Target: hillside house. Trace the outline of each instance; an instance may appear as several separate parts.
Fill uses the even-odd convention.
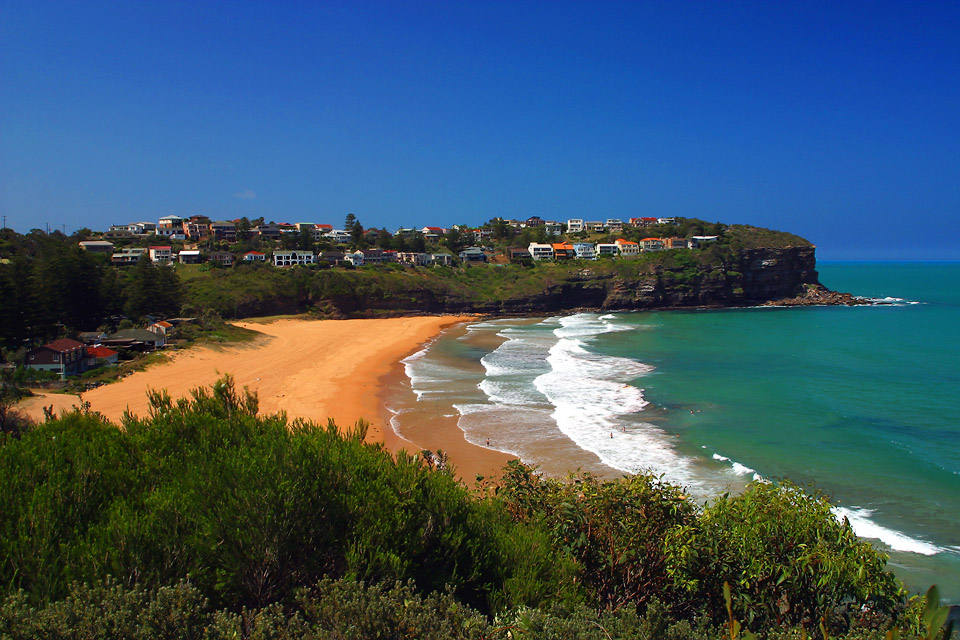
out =
[[[210,239],[211,235],[211,223],[209,217],[201,215],[194,215],[183,221],[183,231],[185,236],[191,240],[200,241],[204,241]]]
[[[147,253],[147,249],[143,248],[128,248],[112,254],[111,259],[111,264],[119,266],[134,264],[144,255]]]
[[[459,257],[462,262],[487,262],[487,256],[481,247],[469,247],[459,252]]]
[[[337,266],[343,264],[344,260],[344,253],[340,251],[322,251],[318,256],[318,260],[322,259],[332,266]]]
[[[25,354],[24,367],[39,370],[50,371],[58,374],[63,378],[70,375],[76,375],[85,371],[87,356],[87,346],[75,340],[63,338],[31,350]]]
[[[524,222],[524,226],[530,228],[534,228],[543,226],[545,224],[543,220],[538,216],[531,216]]]
[[[272,256],[273,260],[273,266],[278,267],[287,267],[299,265],[304,266],[304,265],[315,264],[315,256],[312,250],[295,250],[293,251],[275,251]]]
[[[508,257],[511,262],[531,260],[531,255],[528,249],[518,248],[509,248],[508,251]]]
[[[665,247],[665,243],[663,239],[650,237],[651,238],[645,238],[641,240],[640,245],[644,252],[649,252],[662,251]]]
[[[178,261],[182,264],[199,264],[203,262],[204,258],[200,250],[185,250],[180,251],[178,254]]]
[[[111,242],[103,240],[94,240],[90,241],[82,241],[77,244],[83,250],[93,254],[112,254],[114,250],[114,244]]]
[[[597,257],[595,245],[593,243],[579,242],[572,245],[577,258],[582,259],[593,260]]]
[[[347,244],[352,240],[352,236],[350,232],[343,230],[335,229],[326,233],[325,237],[336,244]]]
[[[687,249],[689,245],[686,238],[674,237],[664,239],[665,244],[666,248],[671,249]]]
[[[537,261],[542,260],[554,259],[554,250],[552,244],[540,243],[530,243],[527,249],[532,259]]]
[[[571,243],[553,243],[552,245],[555,260],[563,260],[572,259],[576,257],[575,249]]]
[[[619,248],[617,244],[613,243],[598,243],[596,246],[596,256],[617,256],[619,253]]]
[[[344,253],[344,262],[351,265],[355,267],[365,265],[365,260],[364,253],[358,250],[351,253]]]
[[[149,257],[152,262],[160,264],[168,264],[173,260],[172,246],[149,246],[148,253]]]
[[[615,243],[618,247],[619,255],[623,257],[636,257],[640,252],[640,245],[636,242],[626,240],[621,238],[616,240]]]
[[[216,221],[210,224],[210,232],[216,240],[228,242],[234,242],[236,239],[236,224],[230,221]]]
[[[715,235],[713,236],[694,236],[690,238],[689,243],[690,248],[694,249],[699,248],[705,244],[717,241],[719,237]]]
[[[252,231],[262,240],[276,241],[280,239],[281,233],[278,225],[271,223],[257,226]]]
[[[256,251],[250,251],[243,254],[243,261],[248,262],[265,262],[266,256],[264,253]]]
[[[229,252],[220,251],[210,252],[209,257],[208,256],[209,261],[217,263],[223,266],[227,266],[228,267],[233,265],[235,260],[235,256]]]
[[[597,233],[605,231],[605,226],[603,222],[599,221],[585,221],[584,226],[587,231]]]
[[[585,230],[583,219],[567,219],[567,233],[579,233]]]
[[[623,223],[621,219],[607,219],[604,224],[605,230],[612,232],[619,232],[623,230]]]
[[[676,218],[672,217],[666,217],[664,218],[657,218],[657,223],[660,224],[676,224]]]
[[[430,255],[430,265],[451,266],[453,263],[453,257],[451,254],[443,253],[434,253]]]

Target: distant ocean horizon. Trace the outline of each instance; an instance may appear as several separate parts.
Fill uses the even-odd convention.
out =
[[[876,304],[864,306],[586,313],[531,319],[488,320],[453,330],[404,362],[415,401],[394,403],[394,428],[404,434],[404,415],[415,407],[455,419],[470,442],[511,453],[557,477],[579,468],[610,477],[646,471],[662,475],[704,501],[724,491],[740,491],[749,481],[785,479],[826,492],[836,505],[837,517],[848,517],[856,532],[890,554],[890,567],[916,592],[938,583],[945,598],[960,603],[960,342],[954,335],[960,323],[960,262],[922,262],[820,261],[820,281],[829,288],[872,299]]]

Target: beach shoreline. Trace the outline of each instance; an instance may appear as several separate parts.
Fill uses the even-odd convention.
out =
[[[387,387],[403,383],[405,376],[402,360],[423,348],[450,327],[474,320],[476,316],[416,316],[380,319],[317,320],[285,316],[265,323],[252,319],[233,323],[264,335],[250,344],[232,344],[215,347],[197,346],[176,353],[167,361],[134,373],[117,382],[84,392],[80,397],[62,394],[47,394],[31,398],[18,405],[19,410],[35,420],[43,421],[43,406],[55,405],[55,413],[85,403],[118,425],[126,411],[140,417],[148,415],[147,391],[165,389],[173,398],[186,397],[197,387],[208,387],[225,375],[231,375],[238,390],[247,389],[258,394],[261,415],[285,412],[290,420],[301,419],[324,425],[332,418],[342,431],[348,431],[361,419],[368,423],[366,442],[382,444],[392,454],[404,449],[416,456],[423,448],[445,451],[460,477],[469,484],[477,474],[496,476],[510,456],[468,443],[455,423],[433,425],[428,443],[414,442],[400,437],[391,427],[392,414],[386,405]]]

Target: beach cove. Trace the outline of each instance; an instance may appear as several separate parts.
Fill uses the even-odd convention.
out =
[[[405,377],[401,361],[440,334],[445,328],[475,319],[470,316],[425,316],[382,319],[318,320],[294,317],[265,321],[248,320],[235,324],[262,334],[250,344],[196,347],[174,353],[169,360],[105,386],[83,393],[80,399],[65,394],[44,394],[25,400],[19,408],[35,420],[43,420],[43,407],[53,404],[55,412],[68,409],[82,401],[90,402],[90,407],[118,425],[126,411],[142,417],[148,414],[147,391],[165,389],[173,398],[186,397],[197,387],[209,386],[224,375],[231,374],[238,390],[245,388],[258,395],[261,415],[284,411],[291,420],[299,418],[323,425],[331,418],[344,431],[361,419],[368,421],[367,442],[382,443],[393,453],[403,449],[417,454],[425,445],[400,439],[389,426],[392,415],[386,410],[382,391],[390,381]],[[430,432],[428,448],[446,451],[459,476],[470,481],[478,474],[494,475],[510,458],[505,454],[469,444],[455,424],[438,423]]]

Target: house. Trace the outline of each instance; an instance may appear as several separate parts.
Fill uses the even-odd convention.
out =
[[[181,250],[178,254],[178,259],[181,264],[198,264],[203,262],[204,260],[200,250]]]
[[[157,224],[152,222],[139,222],[128,225],[128,229],[132,234],[144,236],[156,234],[157,228]]]
[[[618,247],[619,254],[623,257],[634,257],[640,254],[640,246],[638,243],[620,238],[616,240],[614,244]]]
[[[398,261],[402,264],[417,266],[425,266],[431,263],[429,254],[425,253],[411,252],[399,252],[397,255]]]
[[[124,329],[110,335],[102,341],[104,346],[115,346],[140,351],[151,351],[156,348],[165,346],[166,336],[162,333],[155,332],[144,329]]]
[[[579,242],[572,245],[577,258],[582,259],[594,260],[597,257],[595,245],[591,243]]]
[[[607,219],[604,224],[605,230],[612,232],[619,232],[623,230],[623,224],[622,220],[618,219]]]
[[[160,218],[158,222],[156,231],[157,235],[164,236],[183,235],[183,224],[184,220],[182,217],[175,215],[168,215]]]
[[[256,226],[253,230],[253,233],[257,234],[261,240],[266,240],[275,241],[280,239],[281,232],[280,231],[279,226],[273,223]]]
[[[273,260],[273,266],[278,267],[285,267],[299,265],[315,264],[315,256],[312,250],[295,250],[293,251],[275,251],[272,256]]]
[[[657,223],[660,224],[676,224],[676,218],[672,217],[666,217],[664,218],[657,218]]]
[[[318,255],[318,259],[322,259],[332,266],[342,265],[344,261],[344,253],[339,251],[323,251]]]
[[[112,242],[101,240],[94,240],[92,241],[82,241],[78,243],[79,247],[83,250],[95,254],[112,254],[114,250],[114,245]]]
[[[80,332],[77,337],[89,347],[100,343],[104,339],[109,336],[105,332],[97,331],[91,332]]]
[[[134,238],[134,235],[124,227],[119,229],[112,227],[110,229],[102,234],[103,238],[108,240],[125,239],[130,239]]]
[[[561,223],[554,221],[546,221],[543,226],[547,235],[559,236],[563,231],[563,226]]]
[[[117,351],[103,346],[93,346],[87,348],[86,352],[87,358],[85,365],[86,369],[93,368],[102,364],[117,364],[119,359]]]
[[[361,264],[379,264],[383,262],[383,252],[379,249],[364,249],[359,251],[362,256],[362,260]]]
[[[337,244],[347,244],[352,240],[352,236],[350,232],[343,230],[338,230],[334,229],[325,234],[325,237]]]
[[[383,250],[381,253],[381,263],[385,264],[390,263],[395,263],[399,262],[398,253],[396,250]]]
[[[420,229],[420,233],[427,239],[437,239],[442,236],[446,234],[447,230],[444,228],[432,226],[426,226]]]
[[[230,221],[217,221],[210,224],[210,230],[213,236],[216,240],[228,242],[234,242],[236,239],[236,224]]]
[[[575,258],[576,254],[573,245],[569,243],[552,243],[553,253],[554,260],[563,260]]]
[[[553,244],[537,243],[530,243],[527,249],[532,259],[538,261],[540,260],[553,259],[554,255]]]
[[[481,247],[469,247],[459,252],[459,259],[464,262],[487,262],[487,256]]]
[[[615,256],[619,254],[619,248],[617,244],[611,243],[598,243],[596,246],[596,256]]]
[[[585,221],[584,226],[587,231],[594,232],[602,232],[605,230],[605,226],[603,222],[597,221]]]
[[[651,238],[645,238],[641,240],[640,245],[644,252],[662,251],[665,247],[665,243],[663,239],[650,237]]]
[[[220,251],[210,252],[208,259],[212,262],[220,263],[223,266],[231,266],[234,264],[235,258],[233,254],[229,252]]]
[[[518,248],[509,248],[508,251],[509,260],[512,262],[519,261],[525,261],[531,259],[531,255],[528,249]]]
[[[453,257],[451,254],[443,253],[434,253],[430,255],[429,265],[451,266],[453,263]]]
[[[173,255],[171,246],[150,246],[148,252],[150,260],[155,263],[166,264],[171,263]]]
[[[264,253],[256,251],[250,251],[243,254],[243,261],[248,262],[265,262],[266,256]]]
[[[153,323],[147,326],[146,330],[153,333],[162,334],[165,338],[168,331],[173,328],[173,324],[167,321],[162,320]]]
[[[689,241],[689,245],[691,249],[701,248],[700,247],[707,243],[714,242],[718,240],[719,236],[713,235],[715,236],[693,236]]]
[[[209,217],[201,215],[195,215],[183,221],[183,231],[185,236],[193,240],[203,241],[209,239],[211,235],[211,223]]]
[[[531,216],[523,223],[525,227],[531,227],[536,228],[544,225],[544,221],[538,216]]]
[[[115,253],[111,257],[111,264],[120,266],[134,264],[140,259],[140,257],[147,253],[147,249],[143,248],[128,248]]]
[[[63,338],[31,350],[26,353],[24,364],[26,368],[55,372],[59,374],[61,378],[71,375],[76,375],[85,371],[87,346],[75,340]]]
[[[583,219],[567,219],[567,233],[579,233],[585,230]]]
[[[675,237],[664,239],[665,244],[667,249],[688,249],[688,243],[687,239],[683,238]]]
[[[357,251],[350,253],[346,253],[344,256],[344,262],[356,267],[358,266],[362,266],[365,264],[364,259],[364,255],[362,251],[357,250]]]

